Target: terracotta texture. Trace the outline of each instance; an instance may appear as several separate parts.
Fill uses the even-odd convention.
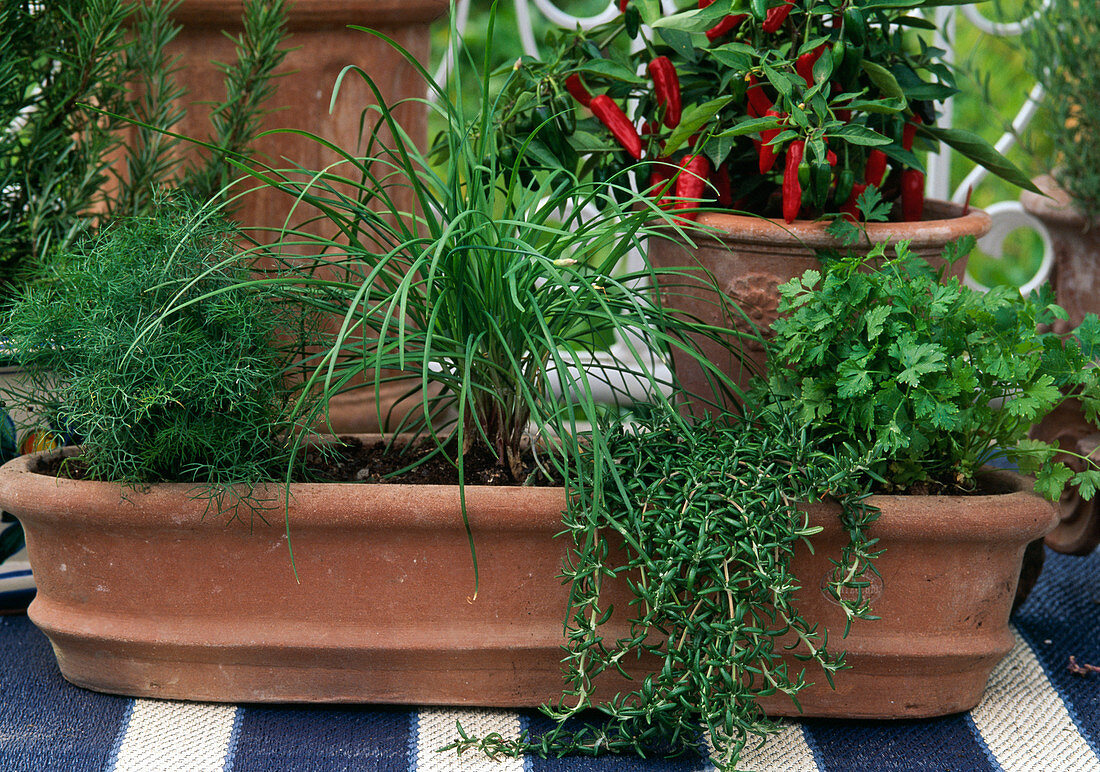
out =
[[[445,486],[295,484],[289,514],[297,582],[287,548],[281,487],[265,491],[270,509],[255,517],[243,507],[229,513],[212,509],[186,485],[155,485],[141,492],[111,484],[57,479],[28,471],[35,457],[23,457],[0,469],[0,505],[24,522],[38,593],[29,617],[50,637],[63,675],[75,684],[96,690],[145,697],[238,702],[353,702],[505,706],[536,705],[561,694],[560,664],[568,592],[559,579],[566,541],[556,538],[566,495],[560,488],[466,488],[467,506],[480,566],[480,590],[474,600],[474,575],[456,488]]]
[[[1054,250],[1054,263],[1050,279],[1058,303],[1068,312],[1069,320],[1057,323],[1056,331],[1067,332],[1080,324],[1087,313],[1100,313],[1100,225],[1077,210],[1066,192],[1048,175],[1034,181],[1047,196],[1042,196],[1026,191],[1021,194],[1021,202],[1027,211],[1041,220],[1048,230]],[[1047,538],[1047,544],[1059,552],[1082,555],[1090,553],[1100,542],[1100,515],[1096,501],[1084,501],[1073,491],[1067,491],[1060,503],[1062,522]],[[1079,404],[1074,403],[1061,406],[1032,430],[1032,436],[1048,441],[1057,441],[1061,447],[1087,455],[1100,444],[1100,429],[1087,421]],[[1082,466],[1079,460],[1066,456],[1061,459],[1078,471]]]
[[[812,523],[826,528],[814,541],[816,555],[803,548],[795,554],[794,573],[805,587],[799,594],[800,608],[809,620],[825,625],[832,649],[847,651],[851,668],[835,675],[836,691],[829,688],[819,668],[807,667],[807,680],[816,683],[798,696],[804,711],[801,715],[786,696],[768,697],[761,702],[770,715],[796,715],[878,719],[930,717],[968,710],[979,703],[992,669],[1010,650],[1014,642],[1008,623],[1025,545],[1049,531],[1058,520],[1054,506],[1033,492],[1026,479],[1003,471],[990,476],[1012,494],[958,497],[873,496],[871,502],[883,512],[869,532],[886,552],[875,562],[881,578],[873,578],[868,591],[878,621],[854,622],[849,637],[843,640],[844,614],[823,588],[847,538],[838,523],[836,505],[823,504],[808,506]]]
[[[207,509],[187,485],[156,485],[138,492],[110,484],[57,479],[31,472],[37,457],[21,457],[0,468],[0,506],[21,518],[39,591],[29,617],[49,636],[64,677],[86,688],[143,697],[239,702],[348,702],[530,707],[561,696],[560,660],[567,592],[559,577],[566,542],[556,538],[565,497],[561,488],[467,488],[467,505],[479,557],[481,588],[474,600],[472,568],[455,487],[368,485],[295,485],[289,514],[299,582],[291,570],[278,487],[262,520],[241,508],[232,514]],[[888,550],[879,563],[883,581],[875,584],[875,611],[883,620],[858,624],[845,642],[841,612],[819,589],[843,540],[833,507],[814,505],[811,517],[827,529],[815,542],[817,554],[798,553],[793,571],[804,583],[803,606],[810,619],[826,624],[834,647],[850,650],[854,670],[837,675],[837,693],[816,685],[801,698],[808,714],[860,717],[923,716],[963,710],[977,702],[992,667],[1012,646],[1007,621],[1024,545],[1054,524],[1054,508],[1033,494],[1019,492],[999,497],[912,499],[877,497],[883,515],[872,531]],[[616,676],[599,684],[603,699],[630,685]],[[776,716],[792,712],[791,702],[772,698],[765,703]],[[627,608],[627,587],[617,585],[611,598],[616,608]]]
[[[347,65],[358,65],[376,81],[387,103],[427,96],[427,85],[412,65],[381,39],[346,26],[353,24],[378,29],[423,62],[429,61],[429,23],[448,11],[449,0],[298,0],[288,5],[288,26],[292,34],[286,45],[292,48],[275,82],[278,90],[265,108],[270,110],[263,123],[263,130],[287,128],[311,132],[352,151],[359,146],[360,120],[366,107],[377,102],[360,77],[345,77],[338,100],[330,112],[330,100],[339,74]],[[242,6],[241,0],[185,0],[173,14],[183,28],[169,52],[179,58],[177,79],[187,89],[188,115],[175,130],[187,136],[205,138],[211,134],[208,104],[225,98],[223,74],[214,63],[234,61],[233,43],[221,31],[239,31]],[[274,133],[257,142],[258,156],[276,168],[323,169],[338,159],[318,143],[295,135]],[[337,396],[332,402],[331,421],[337,433],[377,431],[381,422],[373,388]],[[245,227],[281,228],[292,211],[292,198],[266,188],[247,194],[235,216]],[[413,140],[423,146],[427,140],[426,106],[409,102],[394,109],[395,116]],[[381,386],[382,417],[409,387],[397,383]],[[290,219],[293,226],[312,215],[299,208]],[[403,201],[398,201],[409,212],[414,207],[411,195]],[[378,134],[384,143],[389,135],[385,129]],[[320,223],[308,227],[319,233]],[[276,239],[273,229],[266,240]]]
[[[826,231],[827,223],[812,221],[796,221],[789,225],[771,219],[725,214],[703,214],[698,223],[718,229],[718,236],[692,235],[698,246],[692,248],[678,240],[650,238],[649,259],[656,268],[699,269],[700,279],[672,289],[664,287],[665,302],[709,323],[751,332],[754,328],[765,331],[777,315],[778,286],[819,266],[814,254],[817,249],[841,247]],[[981,236],[989,230],[992,221],[983,211],[972,209],[964,217],[962,206],[930,200],[925,208],[928,220],[917,223],[868,223],[868,241],[851,249],[867,251],[873,243],[910,240],[913,253],[936,263],[945,244],[966,234]],[[748,340],[743,347],[744,363],[714,343],[701,343],[710,360],[745,386],[752,372],[763,371],[766,356],[761,345]],[[682,356],[676,357],[678,371],[691,393],[710,393],[701,370]],[[740,307],[743,317],[735,309],[724,313],[704,272],[709,272],[730,299]],[[959,276],[966,266],[958,262],[954,269]]]

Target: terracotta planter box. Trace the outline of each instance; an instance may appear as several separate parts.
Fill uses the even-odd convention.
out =
[[[946,243],[966,235],[982,236],[991,228],[991,217],[981,210],[971,209],[965,216],[961,205],[932,200],[925,205],[926,220],[919,222],[867,224],[868,240],[844,249],[827,231],[827,222],[799,220],[789,224],[765,218],[717,213],[700,214],[698,223],[718,230],[715,236],[693,233],[694,249],[682,241],[651,237],[648,255],[655,268],[699,269],[700,278],[709,273],[727,296],[736,303],[751,325],[736,313],[724,315],[708,282],[667,291],[665,302],[709,323],[751,332],[754,326],[764,332],[775,319],[779,300],[778,286],[819,266],[815,253],[819,248],[867,252],[874,243],[910,241],[912,253],[936,264]],[[745,364],[720,347],[704,340],[701,344],[709,359],[744,387],[752,373],[763,371],[765,364],[764,347],[748,340],[744,345]],[[693,393],[709,394],[707,383],[699,367],[682,355],[674,357],[684,386]],[[955,265],[955,275],[961,276],[966,267],[961,261]]]
[[[450,0],[294,0],[287,7],[290,51],[273,84],[276,91],[266,106],[261,130],[290,129],[313,133],[340,147],[354,149],[360,146],[361,119],[368,106],[378,104],[373,92],[357,75],[344,78],[339,99],[330,111],[330,100],[340,72],[349,65],[358,65],[375,81],[402,127],[419,147],[426,147],[428,108],[418,100],[428,95],[428,85],[410,63],[382,39],[347,26],[354,25],[380,30],[425,64],[430,60],[430,23],[448,12]],[[235,62],[234,44],[222,31],[240,32],[243,0],[184,0],[173,13],[182,30],[170,47],[170,56],[179,57],[178,81],[187,91],[188,115],[174,130],[187,136],[204,138],[212,134],[208,104],[225,99],[224,74],[214,62]],[[336,396],[330,403],[329,419],[336,433],[378,432],[394,405],[398,405],[390,425],[397,425],[414,402],[401,400],[411,388],[407,383],[388,383],[375,390],[372,384]],[[290,195],[261,187],[244,196],[234,217],[248,229],[265,228],[265,233],[252,232],[257,239],[273,241],[290,216],[292,225],[325,236],[324,220],[306,222],[318,213],[298,205]],[[276,168],[324,169],[342,159],[322,145],[293,133],[272,133],[259,139],[255,146],[259,157]],[[416,203],[410,192],[390,190],[404,211],[415,211]],[[378,136],[384,145],[392,141],[388,128],[381,127]],[[255,182],[248,181],[239,190],[256,188]]]
[[[555,488],[468,488],[467,501],[481,568],[481,592],[472,600],[473,574],[455,488],[440,486],[306,484],[294,487],[290,516],[299,583],[290,568],[281,509],[276,506],[262,520],[212,511],[184,485],[159,485],[133,492],[112,484],[58,479],[32,472],[38,457],[21,457],[0,468],[0,505],[22,519],[39,591],[29,616],[51,639],[63,676],[82,687],[134,696],[238,702],[349,702],[534,706],[561,696],[560,659],[567,591],[558,578],[566,542],[557,538],[565,493]],[[858,624],[844,643],[842,616],[819,588],[842,541],[833,508],[813,506],[813,519],[826,526],[815,555],[799,554],[795,568],[809,615],[831,627],[830,642],[850,650],[854,670],[837,674],[837,693],[817,685],[801,699],[809,715],[879,717],[933,715],[966,709],[978,701],[992,667],[1012,646],[1007,622],[1023,546],[1053,526],[1054,508],[1033,494],[1019,492],[997,497],[874,499],[884,512],[873,531],[886,549],[874,608],[883,621]],[[605,698],[630,685],[617,677],[600,685]],[[787,700],[767,700],[770,712],[789,715],[794,706]],[[616,607],[626,608],[625,587],[619,586]]]
[[[979,703],[993,668],[1007,655],[1015,642],[1008,625],[1026,544],[1048,533],[1057,523],[1056,507],[1031,489],[1031,480],[1006,472],[992,472],[985,477],[991,487],[1007,493],[976,496],[874,496],[870,500],[882,513],[869,532],[885,551],[875,564],[880,574],[866,590],[878,621],[854,621],[849,637],[843,640],[844,614],[824,587],[848,537],[838,525],[839,508],[831,504],[809,505],[811,523],[826,528],[814,541],[815,555],[803,548],[796,552],[793,572],[804,588],[799,594],[799,607],[807,618],[827,627],[832,648],[846,651],[850,668],[835,675],[836,691],[830,689],[819,667],[807,666],[807,680],[816,684],[800,694],[801,714],[784,695],[761,700],[768,714],[878,719],[931,717],[969,710]]]

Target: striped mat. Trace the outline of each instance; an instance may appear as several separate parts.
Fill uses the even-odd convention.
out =
[[[9,772],[91,771],[136,772],[409,771],[442,772],[705,772],[710,766],[700,759],[572,758],[491,761],[475,754],[438,753],[437,749],[452,741],[456,719],[472,732],[515,735],[525,727],[537,731],[546,721],[536,712],[347,707],[226,706],[128,699],[85,692],[62,681],[45,639],[23,616],[0,619],[0,642],[6,659],[0,677],[0,769]],[[1049,554],[1040,584],[1015,619],[1016,647],[995,671],[984,701],[972,713],[933,720],[893,722],[814,720],[787,723],[766,744],[743,754],[741,768],[769,772],[880,772],[918,770],[933,772],[1095,772],[1100,770],[1100,673],[1078,674],[1067,668],[1072,655],[1077,663],[1100,664],[1100,552],[1086,559]]]

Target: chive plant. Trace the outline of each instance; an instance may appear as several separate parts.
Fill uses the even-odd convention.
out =
[[[305,394],[317,389],[330,398],[363,378],[371,385],[412,379],[419,388],[418,407],[397,429],[420,436],[452,460],[462,475],[469,452],[479,445],[512,482],[575,482],[582,446],[598,467],[606,464],[602,432],[581,433],[581,426],[597,425],[608,407],[595,396],[601,385],[624,403],[643,393],[671,410],[677,380],[655,364],[673,347],[694,353],[710,376],[716,393],[699,396],[713,406],[737,388],[697,351],[700,337],[735,346],[739,332],[704,325],[666,308],[654,290],[656,270],[623,271],[623,257],[651,231],[651,223],[674,224],[666,214],[638,197],[619,204],[614,195],[630,195],[624,179],[606,186],[583,182],[564,168],[539,176],[520,175],[520,159],[507,160],[493,127],[499,105],[489,74],[481,78],[477,104],[467,104],[460,89],[440,88],[413,57],[389,39],[439,96],[432,106],[444,128],[426,153],[415,146],[368,73],[351,65],[339,75],[333,101],[348,78],[361,78],[378,102],[363,110],[360,147],[348,149],[311,137],[333,154],[333,162],[319,171],[240,164],[260,181],[295,198],[307,216],[304,226],[283,228],[273,260],[292,268],[302,301],[339,319],[329,349],[315,355]],[[604,343],[613,336],[628,342],[632,362],[615,362],[605,356]],[[669,286],[686,291],[699,280],[685,271],[669,271]],[[509,67],[499,75],[507,84],[517,73]],[[320,415],[302,415],[302,426],[313,424]],[[533,473],[526,453],[529,445],[536,454]],[[627,380],[639,387],[627,394]]]

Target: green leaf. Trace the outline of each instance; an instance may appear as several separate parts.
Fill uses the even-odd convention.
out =
[[[972,132],[962,129],[922,125],[919,130],[945,143],[958,152],[986,169],[991,173],[1022,189],[1041,194],[1025,173],[993,147],[987,140]]]
[[[868,393],[874,385],[870,375],[859,361],[850,359],[842,363],[838,372],[839,377],[837,382],[838,388],[838,396],[845,399],[862,396]]]
[[[1097,490],[1100,489],[1100,470],[1092,469],[1079,472],[1072,478],[1072,484],[1077,490],[1078,495],[1083,499],[1087,501],[1091,500],[1095,495]]]
[[[695,134],[715,117],[719,111],[732,101],[733,96],[725,96],[705,103],[689,107],[684,110],[681,121],[667,141],[664,154],[670,155],[678,150],[689,138]]]
[[[637,85],[642,85],[648,82],[645,78],[638,76],[634,71],[622,64],[609,59],[595,59],[581,64],[576,68],[579,72]]]
[[[1035,490],[1050,500],[1057,501],[1060,497],[1066,484],[1075,474],[1065,463],[1057,463],[1039,471],[1036,477]]]
[[[878,146],[890,144],[892,140],[871,129],[859,124],[846,124],[837,129],[826,132],[828,136],[839,138],[844,140],[851,144],[866,146]]]
[[[886,305],[872,307],[865,315],[867,338],[869,342],[873,342],[882,332],[884,323],[891,313],[891,307]]]
[[[892,73],[882,66],[864,59],[862,66],[867,75],[885,96],[896,99],[905,100],[906,95]]]
[[[715,136],[722,137],[736,137],[751,134],[756,134],[763,130],[776,129],[782,127],[782,122],[780,118],[770,117],[752,118],[747,118],[734,125],[733,127]]]

